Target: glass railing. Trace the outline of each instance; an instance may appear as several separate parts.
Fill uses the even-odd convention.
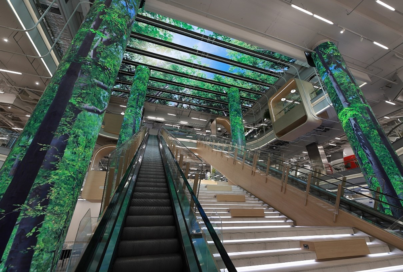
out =
[[[358,185],[349,181],[343,177],[328,176],[321,171],[310,169],[296,165],[286,161],[279,155],[258,150],[254,151],[247,148],[241,149],[229,143],[228,139],[224,139],[202,135],[194,135],[194,139],[209,146],[215,150],[224,152],[225,156],[234,157],[236,153],[237,163],[244,163],[256,168],[256,174],[273,176],[282,180],[287,180],[288,184],[304,191],[309,187],[309,194],[317,197],[327,202],[332,205],[336,203],[339,184],[341,189],[340,208],[347,212],[363,219],[381,228],[386,229],[393,224],[401,224],[392,215],[392,209],[395,216],[403,213],[403,209],[398,206],[390,204],[391,200],[403,201],[383,192],[382,188],[371,189],[366,185]]]
[[[236,271],[235,267],[229,257],[222,243],[222,235],[215,230],[220,227],[211,223],[200,203],[197,197],[201,182],[199,182],[204,176],[203,168],[204,162],[195,154],[167,131],[161,128],[159,136],[161,152],[169,182],[173,184],[179,201],[179,206],[182,214],[186,219],[186,226],[199,262],[202,271]],[[191,174],[190,169],[194,167],[195,174]],[[188,178],[193,178],[193,184],[189,183]]]
[[[103,210],[100,221],[85,251],[76,267],[70,267],[76,271],[109,271],[113,264],[113,258],[126,213],[134,188],[135,181],[141,164],[141,160],[144,155],[145,147],[148,137],[148,130],[143,126],[138,133],[124,143],[113,152],[110,158],[110,165],[108,172],[104,189]],[[112,195],[109,202],[108,196]],[[117,171],[113,170],[115,166]]]

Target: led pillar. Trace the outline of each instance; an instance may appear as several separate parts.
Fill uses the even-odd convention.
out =
[[[236,88],[230,88],[228,91],[228,100],[230,119],[232,142],[232,143],[242,147],[245,147],[246,142],[244,133],[244,129],[242,111],[239,90]]]
[[[0,254],[1,258],[0,271],[52,271],[57,263],[59,255],[91,157],[109,99],[121,62],[140,0],[96,0],[70,46],[17,142],[11,151],[0,172]]]
[[[403,215],[402,205],[403,193],[403,167],[399,159],[373,113],[364,96],[347,67],[336,45],[331,42],[325,42],[316,47],[312,56],[315,64],[326,87],[331,100],[348,139],[359,163],[365,178],[370,188],[376,191],[378,186],[385,195],[380,199],[390,204],[383,204],[381,209],[388,214],[392,214],[395,218]]]
[[[136,69],[134,78],[124,117],[122,125],[119,136],[117,147],[118,147],[128,139],[132,137],[136,133],[139,131],[141,124],[142,111],[144,106],[144,104],[150,72],[149,68],[144,66],[137,66]]]

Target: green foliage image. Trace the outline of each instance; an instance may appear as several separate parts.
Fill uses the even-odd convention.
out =
[[[131,138],[135,134],[139,131],[140,127],[143,108],[147,90],[147,86],[149,78],[150,72],[149,68],[140,65],[136,67],[135,75],[133,81],[130,94],[120,132],[117,147],[118,147],[127,140]]]
[[[230,88],[228,94],[228,98],[230,118],[231,131],[232,143],[235,144],[240,147],[245,147],[246,143],[244,132],[243,118],[242,113],[240,102],[240,98],[239,91],[237,88]]]
[[[102,121],[119,68],[139,4],[138,0],[96,0],[93,5],[35,109],[25,128],[0,171],[0,271],[53,271],[57,261],[92,154]]]
[[[382,203],[380,210],[397,218],[403,216],[402,199],[403,201],[403,167],[399,159],[362,93],[336,46],[331,42],[325,42],[316,47],[313,55],[313,59],[320,75],[326,87],[331,100],[348,139],[355,154],[368,185],[375,197],[375,192],[378,186],[383,194],[380,199]]]

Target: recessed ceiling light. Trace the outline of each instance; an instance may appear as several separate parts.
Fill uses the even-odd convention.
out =
[[[199,128],[194,128],[194,130],[202,130]]]
[[[14,127],[11,129],[18,130],[23,130],[23,128]]]
[[[0,72],[3,72],[15,74],[22,75],[22,73],[20,72],[8,70],[2,69],[0,69]]]
[[[188,122],[186,121],[181,121],[178,123],[184,124],[188,124]]]
[[[337,145],[333,143],[329,143],[328,145],[334,146],[338,146]]]
[[[314,14],[313,16],[316,18],[325,22],[332,25],[335,24],[333,22],[318,15]]]
[[[308,152],[307,151],[303,151],[302,153],[307,154]]]
[[[119,105],[120,107],[124,108],[128,107],[125,105]]]
[[[385,117],[384,118],[389,119],[391,118],[387,116],[383,116]]]
[[[385,102],[392,105],[397,105],[393,102],[389,101],[386,100]]]
[[[281,101],[285,101],[287,99],[285,98],[281,98]]]
[[[175,115],[177,114],[167,113],[167,115],[173,116],[177,116]]]
[[[381,5],[389,9],[389,10],[396,11],[394,10],[396,9],[391,6],[379,0],[376,1],[376,2]]]
[[[292,88],[291,93],[295,93],[296,91],[297,90],[293,89]]]
[[[39,85],[39,82],[35,82],[36,85]]]
[[[4,93],[4,91],[2,90],[0,90],[0,94]]]
[[[9,106],[8,109],[11,109],[11,106]]]
[[[24,115],[27,117],[31,117],[31,115],[27,114],[28,115]]]
[[[4,43],[5,42],[6,42],[10,41],[6,38],[3,38]]]
[[[365,82],[360,85],[359,86],[360,88],[366,85],[368,83]]]
[[[341,138],[337,137],[334,138],[337,140],[341,140]]]
[[[319,87],[318,86],[314,86],[314,88],[318,89]]]
[[[312,16],[314,14],[302,8],[300,8],[300,7],[293,4],[290,6],[300,11]]]
[[[126,113],[122,112],[121,111],[121,115],[124,115]]]
[[[384,49],[388,50],[389,48],[384,45],[381,44],[375,41],[373,41],[374,44]]]
[[[342,34],[345,32],[345,28],[344,28],[339,32]]]

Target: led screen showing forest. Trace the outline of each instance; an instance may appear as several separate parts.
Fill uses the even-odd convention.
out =
[[[264,93],[277,81],[288,68],[287,63],[293,63],[295,60],[280,54],[251,45],[186,23],[149,12],[143,11],[139,14],[188,31],[204,35],[209,38],[222,41],[263,54],[274,61],[265,60],[180,34],[163,28],[140,22],[134,24],[132,36],[129,42],[121,68],[121,72],[117,79],[113,94],[120,96],[127,97],[129,91],[136,65],[131,64],[144,64],[150,67],[151,71],[146,100],[147,102],[221,115],[228,116],[228,103],[227,92],[230,87],[238,87],[240,92],[242,111],[247,111],[255,102]],[[166,41],[171,46],[163,46]],[[195,54],[191,54],[188,49],[195,52]]]

